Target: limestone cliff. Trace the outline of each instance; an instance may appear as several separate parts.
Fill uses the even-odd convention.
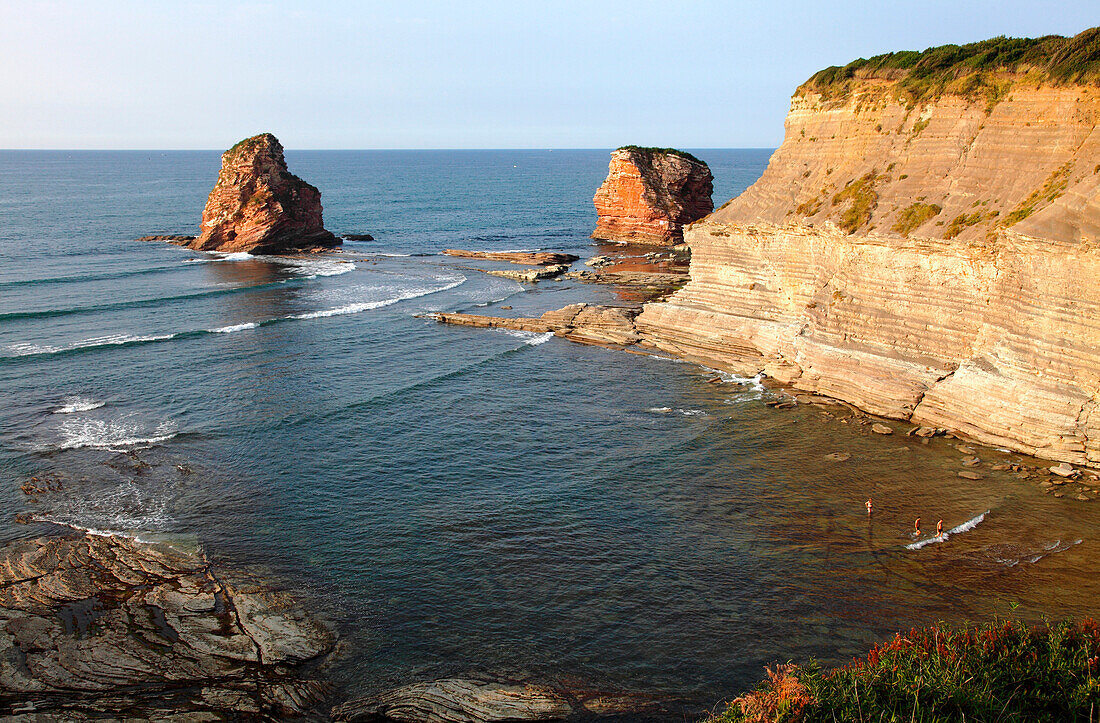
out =
[[[691,281],[664,304],[649,305],[636,321],[638,330],[658,347],[707,364],[749,375],[762,371],[794,386],[850,401],[873,413],[961,431],[981,441],[1076,464],[1100,465],[1100,144],[1099,28],[1069,39],[1005,40],[885,56],[822,72],[799,89],[792,101],[784,141],[757,184],[684,233],[692,252]]]
[[[701,218],[713,210],[712,193],[712,175],[706,164],[689,154],[671,149],[641,148],[629,145],[613,152],[607,177],[593,198],[598,215],[597,226],[591,238],[636,243],[672,245],[682,241],[682,226]]]
[[[196,250],[267,254],[309,251],[338,246],[341,241],[323,227],[320,191],[288,171],[281,144],[273,135],[265,133],[241,141],[223,154],[220,173],[203,212],[200,237],[183,244]]]

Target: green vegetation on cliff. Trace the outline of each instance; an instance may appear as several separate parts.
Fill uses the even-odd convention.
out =
[[[943,210],[939,204],[929,204],[917,202],[912,204],[899,213],[892,230],[907,237],[911,232],[937,215]]]
[[[622,151],[635,151],[650,154],[661,154],[677,156],[696,163],[703,164],[701,160],[689,153],[684,151],[672,148],[644,147],[633,145],[620,146],[617,150]]]
[[[817,72],[798,89],[798,94],[809,92],[820,93],[825,100],[839,100],[847,97],[859,82],[870,79],[896,81],[895,89],[911,104],[945,93],[974,97],[986,94],[993,103],[1005,94],[1007,84],[996,76],[1007,74],[1019,74],[1038,84],[1100,83],[1100,27],[1089,29],[1073,37],[1047,36],[1032,39],[999,37],[965,45],[946,45],[919,51],[901,51],[856,60],[844,66],[833,66]]]
[[[779,666],[753,691],[736,699],[710,723],[831,723],[835,721],[887,721],[898,723],[945,721],[1091,721],[1100,710],[1100,625],[1089,619],[1078,623],[1070,621],[1031,628],[1019,622],[998,621],[978,627],[915,629],[871,650],[867,656],[839,669],[824,672],[818,664]]]

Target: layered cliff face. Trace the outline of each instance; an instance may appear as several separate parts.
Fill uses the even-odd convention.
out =
[[[761,371],[800,388],[848,400],[873,413],[963,432],[984,442],[1072,463],[1100,465],[1100,138],[1100,88],[1088,83],[1051,83],[1030,69],[1003,72],[977,95],[943,90],[915,101],[903,86],[906,76],[850,78],[842,95],[808,83],[793,99],[784,141],[757,184],[684,233],[692,252],[691,281],[664,304],[649,305],[637,321],[638,330],[659,347],[709,365],[751,375]]]
[[[635,243],[673,245],[682,241],[682,226],[705,216],[713,210],[712,193],[712,174],[705,163],[685,153],[668,149],[626,147],[613,151],[607,177],[593,198],[598,215],[597,226],[591,238]]]
[[[323,227],[320,191],[288,171],[281,144],[272,134],[262,134],[241,141],[223,154],[220,173],[203,212],[200,236],[184,245],[198,250],[266,254],[310,251],[337,246],[341,241]]]

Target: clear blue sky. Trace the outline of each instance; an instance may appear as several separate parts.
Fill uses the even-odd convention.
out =
[[[633,144],[686,147],[773,147],[781,141],[783,120],[793,89],[817,69],[888,51],[968,42],[995,36],[1071,35],[1100,22],[1098,0],[969,0],[701,2],[590,0],[570,2],[407,0],[392,3],[309,0],[257,2],[160,2],[156,0],[0,0],[0,148],[65,148],[220,149],[259,131],[274,131],[288,148],[599,148]]]

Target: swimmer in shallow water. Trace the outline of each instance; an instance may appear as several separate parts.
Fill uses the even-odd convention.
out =
[[[944,520],[940,519],[937,524],[936,536],[939,537],[943,535],[943,521]]]
[[[870,516],[873,512],[873,503],[871,498],[868,499],[865,504],[867,510],[867,514]]]

